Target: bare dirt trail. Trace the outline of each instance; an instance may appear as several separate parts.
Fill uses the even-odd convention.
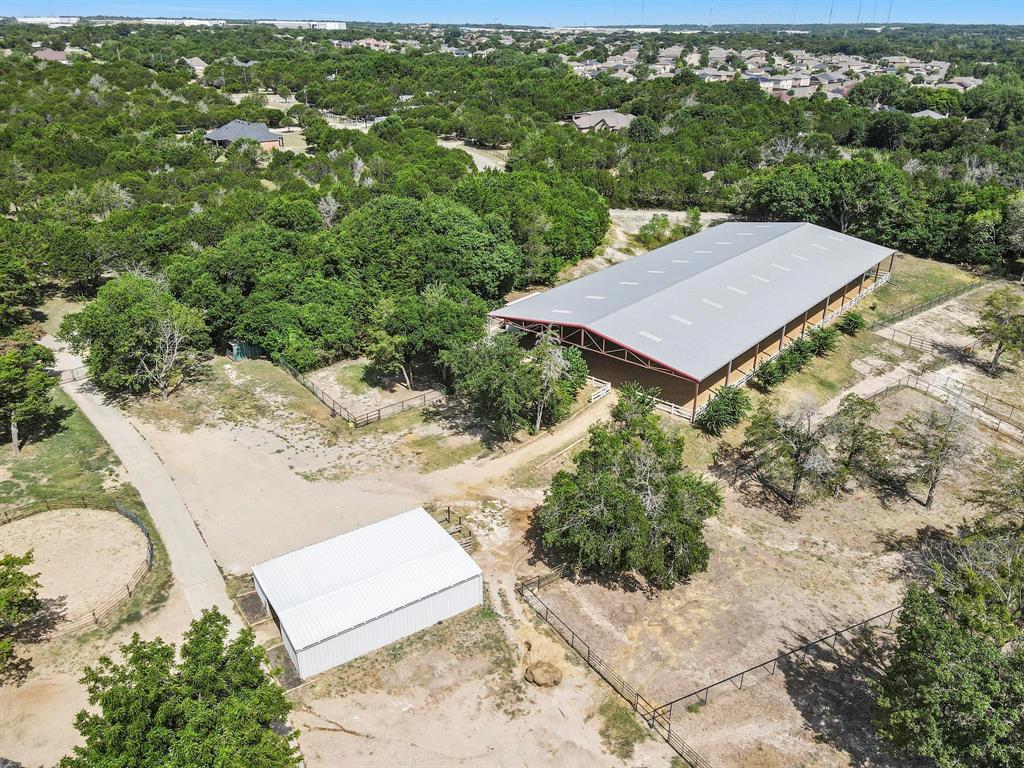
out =
[[[165,467],[146,441],[116,406],[108,404],[87,380],[63,385],[64,390],[93,424],[120,459],[152,518],[167,549],[176,582],[181,585],[194,617],[199,617],[203,609],[217,606],[231,621],[232,630],[238,631],[242,625],[227,594],[223,578],[193,519]]]

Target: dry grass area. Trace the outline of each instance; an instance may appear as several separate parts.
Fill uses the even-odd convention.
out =
[[[438,470],[483,453],[477,437],[452,433],[443,422],[425,420],[423,413],[415,409],[356,430],[331,413],[286,372],[264,361],[235,362],[216,357],[207,380],[186,388],[165,403],[150,398],[133,406],[130,416],[172,473],[216,560],[230,573],[244,573],[255,563],[400,512],[443,495],[444,485],[436,476]]]
[[[666,592],[650,595],[637,582],[564,581],[543,589],[544,600],[653,703],[668,701],[768,659],[784,650],[899,605],[908,554],[933,536],[952,532],[973,512],[962,501],[962,490],[969,486],[973,458],[994,443],[1007,452],[1023,450],[972,421],[969,452],[960,467],[943,480],[936,503],[930,511],[911,498],[883,497],[865,487],[807,506],[794,517],[756,489],[723,484],[727,501],[721,516],[707,524],[707,536],[713,552],[709,570]],[[860,678],[843,679],[847,662],[827,659],[815,661],[829,670],[825,677],[794,664],[748,691],[726,692],[697,713],[679,715],[681,733],[716,766],[853,766],[874,753],[871,764],[880,764],[869,725],[864,718],[832,722],[826,735],[821,720],[827,713],[857,710],[856,691],[863,693],[867,671],[854,664]],[[934,405],[934,401],[915,390],[902,390],[882,400],[879,426],[889,426],[905,413]]]

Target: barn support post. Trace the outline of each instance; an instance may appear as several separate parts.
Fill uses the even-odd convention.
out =
[[[804,336],[806,329],[807,322],[809,311],[809,309],[804,313],[800,336]]]
[[[865,280],[866,278],[866,273],[864,273],[861,278],[857,296],[858,300],[863,293]]]

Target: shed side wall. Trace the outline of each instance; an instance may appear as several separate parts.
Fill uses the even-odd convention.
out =
[[[438,622],[447,619],[482,603],[482,574],[352,629],[337,636],[296,652],[296,666],[300,675],[304,679],[329,669],[413,634]]]

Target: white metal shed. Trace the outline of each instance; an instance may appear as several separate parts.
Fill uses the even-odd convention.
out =
[[[287,652],[302,679],[320,673],[478,605],[482,603],[482,572],[473,560],[437,521],[421,507],[253,566],[255,589],[277,623]]]

